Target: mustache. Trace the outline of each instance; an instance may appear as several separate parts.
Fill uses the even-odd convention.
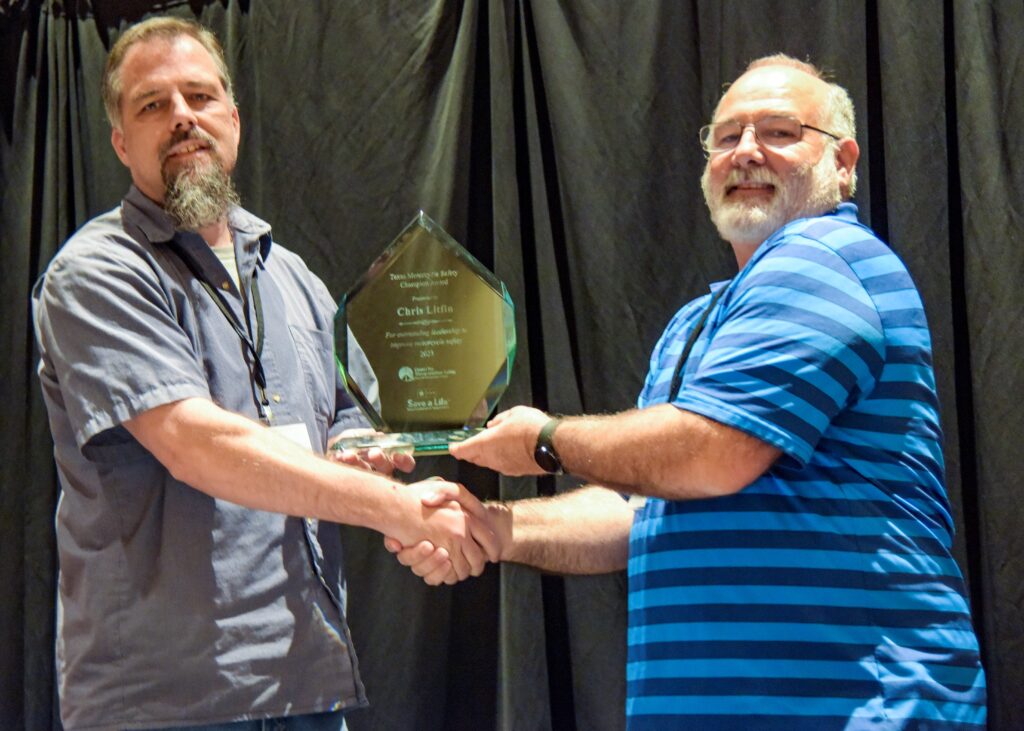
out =
[[[178,130],[173,133],[170,139],[159,148],[159,152],[161,164],[165,163],[168,157],[170,149],[180,143],[189,140],[195,140],[203,142],[209,147],[212,153],[216,155],[218,150],[216,141],[208,134],[196,127],[192,127],[186,129]]]
[[[742,183],[761,183],[773,185],[777,188],[781,188],[789,181],[806,176],[814,169],[816,163],[804,161],[796,165],[785,174],[778,174],[766,167],[758,166],[745,169],[732,169],[724,182],[723,188],[727,189],[732,186]]]
[[[779,187],[783,180],[772,171],[764,167],[753,167],[748,169],[734,169],[730,171],[724,183],[723,190],[742,183],[758,183],[769,184]]]

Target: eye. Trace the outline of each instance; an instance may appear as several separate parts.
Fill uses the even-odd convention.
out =
[[[783,146],[795,143],[802,138],[802,129],[798,120],[781,117],[769,117],[760,121],[757,126],[758,137],[766,144],[777,146]]]
[[[717,147],[731,147],[737,145],[742,135],[742,128],[735,125],[730,125],[724,128],[716,130],[714,136],[714,142]]]
[[[217,101],[217,97],[213,93],[198,91],[196,91],[189,94],[188,97],[189,103],[194,106],[199,107],[214,103]]]

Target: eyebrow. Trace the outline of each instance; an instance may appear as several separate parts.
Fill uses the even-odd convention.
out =
[[[186,90],[214,90],[222,88],[220,82],[213,83],[202,81],[193,80],[186,81],[183,85]],[[133,105],[158,96],[162,93],[162,89],[149,89],[138,93],[132,97],[129,101]]]

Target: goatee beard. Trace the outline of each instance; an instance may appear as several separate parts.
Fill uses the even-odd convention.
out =
[[[239,196],[225,168],[212,139],[193,130],[175,138],[170,144],[191,138],[202,139],[210,144],[209,161],[198,159],[172,169],[164,162],[162,176],[165,187],[163,207],[179,230],[196,231],[224,220],[230,208],[239,204]]]
[[[732,242],[752,242],[761,243],[786,224],[794,220],[821,215],[834,209],[842,199],[834,152],[826,150],[818,162],[801,165],[784,178],[763,167],[754,167],[746,171],[733,170],[719,190],[711,190],[710,167],[706,167],[701,182],[706,201],[713,221],[723,239]],[[733,202],[724,200],[724,192],[728,186],[740,181],[771,183],[775,188],[775,195],[766,202]]]

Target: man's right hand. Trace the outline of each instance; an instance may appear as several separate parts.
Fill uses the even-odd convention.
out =
[[[426,583],[438,584],[442,583],[453,584],[469,577],[481,574],[488,560],[497,560],[500,553],[499,541],[487,511],[480,501],[461,485],[436,479],[430,479],[400,488],[417,502],[414,524],[401,533],[385,539],[386,546],[396,546],[399,552],[403,552],[407,546],[412,552],[405,554],[409,567],[415,564],[432,579]]]
[[[441,506],[457,504],[473,518],[469,523],[471,537],[486,553],[485,559],[496,563],[501,560],[504,548],[511,540],[511,523],[507,508],[500,503],[482,504],[477,498],[460,486],[451,483],[427,482],[434,488],[422,494],[421,499],[424,508],[437,508]],[[427,540],[405,545],[397,538],[389,536],[384,539],[385,548],[390,552],[396,554],[397,560],[430,585],[453,584],[468,577],[457,569],[457,562],[445,547]],[[481,573],[486,560],[477,571],[470,572],[474,577]]]

